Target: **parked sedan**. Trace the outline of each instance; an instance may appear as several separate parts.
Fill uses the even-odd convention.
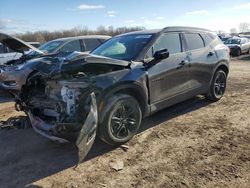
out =
[[[16,106],[20,110],[24,110],[30,118],[33,128],[39,133],[48,138],[62,142],[75,141],[79,149],[80,161],[87,154],[93,143],[96,135],[108,144],[115,145],[123,144],[129,140],[136,134],[140,127],[142,119],[158,111],[177,103],[203,93],[210,101],[217,101],[221,99],[226,89],[227,77],[229,70],[229,53],[228,49],[217,36],[210,31],[205,29],[185,27],[168,27],[161,30],[150,30],[128,33],[113,37],[88,54],[78,53],[69,54],[64,60],[44,58],[36,59],[37,72],[30,76],[20,93]]]
[[[10,90],[14,92],[18,92],[21,88],[23,84],[25,84],[27,78],[33,74],[36,70],[35,67],[35,63],[29,62],[36,58],[40,58],[44,57],[54,59],[62,59],[66,56],[75,51],[84,52],[91,51],[102,43],[106,40],[110,38],[109,36],[95,35],[74,37],[62,38],[50,41],[42,45],[37,49],[33,47],[25,42],[13,37],[0,33],[0,42],[1,42],[13,50],[17,51],[21,53],[21,51],[24,55],[19,59],[10,61],[7,64],[9,65],[1,66],[0,69],[0,85],[3,89]],[[32,50],[29,54],[24,54],[24,51],[24,50],[30,49]]]
[[[232,38],[231,38],[225,41],[224,44],[228,46],[230,49],[230,54],[232,55],[239,56],[244,53],[250,53],[250,40],[247,38],[234,37]]]

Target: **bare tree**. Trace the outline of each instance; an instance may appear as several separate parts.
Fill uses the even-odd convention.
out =
[[[231,28],[230,31],[230,33],[234,34],[237,33],[237,29],[235,28]]]
[[[27,32],[23,34],[16,34],[17,37],[23,39],[24,41],[31,42],[36,41],[41,43],[52,40],[57,38],[70,37],[74,36],[93,35],[97,34],[100,35],[108,35],[112,36],[117,35],[123,33],[134,31],[143,30],[146,28],[142,27],[125,27],[115,28],[112,26],[108,26],[107,28],[104,26],[100,26],[95,29],[97,30],[91,30],[89,29],[85,26],[77,26],[69,30],[53,31],[54,32],[45,31]]]
[[[245,23],[240,23],[239,26],[239,32],[246,32],[250,31],[249,27],[250,25],[249,23],[243,22]]]

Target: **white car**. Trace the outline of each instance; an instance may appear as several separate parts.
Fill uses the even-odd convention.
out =
[[[1,65],[11,60],[19,59],[23,54],[21,53],[16,52],[10,49],[4,45],[0,43],[0,65]]]
[[[236,37],[232,37],[234,38],[230,38],[223,43],[228,46],[230,50],[230,53],[231,55],[240,56],[241,54],[248,53],[249,55],[250,51],[250,40],[248,38]]]

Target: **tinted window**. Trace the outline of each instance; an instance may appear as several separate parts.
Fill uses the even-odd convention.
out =
[[[180,37],[178,33],[167,33],[160,36],[160,37],[156,42],[153,47],[153,51],[155,52],[159,50],[166,49],[168,49],[169,53],[172,54],[181,52],[181,46]]]
[[[6,47],[4,45],[0,44],[0,54],[3,53],[7,53]]]
[[[151,39],[152,35],[150,34],[135,34],[131,35],[126,35],[122,36],[114,37],[102,44],[93,51],[92,50],[91,54],[103,56],[112,58],[117,59],[126,60],[131,61],[129,60],[134,60]]]
[[[193,50],[201,48],[205,47],[204,46],[204,44],[202,39],[199,34],[189,33],[184,34],[185,37],[187,42],[188,48],[188,50]]]
[[[227,39],[229,40],[225,41],[225,44],[240,44],[241,40],[239,39]]]
[[[105,42],[107,39],[98,39],[100,42],[101,43]]]
[[[209,45],[214,39],[210,36],[212,35],[205,34],[201,34],[202,37],[205,43],[205,46]]]
[[[96,47],[100,45],[100,42],[96,39],[84,39],[86,50],[87,51],[91,51],[96,48]]]
[[[60,51],[61,52],[69,53],[70,52],[79,51],[80,53],[81,49],[79,40],[75,40],[70,42],[69,42],[62,47]]]

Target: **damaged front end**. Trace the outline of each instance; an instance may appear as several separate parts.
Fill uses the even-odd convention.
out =
[[[26,85],[24,85],[16,105],[17,110],[24,110],[29,117],[31,124],[35,131],[43,136],[55,141],[62,143],[67,142],[75,142],[79,150],[79,161],[82,161],[87,154],[93,144],[96,134],[97,124],[98,118],[96,100],[94,90],[94,85],[90,79],[85,75],[77,75],[77,77],[71,76],[66,76],[61,74],[54,76],[51,78],[40,73],[37,73],[28,79]]]

